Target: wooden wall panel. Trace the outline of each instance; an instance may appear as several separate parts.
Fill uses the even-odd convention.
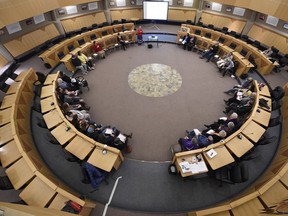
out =
[[[53,23],[43,27],[16,38],[7,42],[3,44],[8,51],[10,52],[13,57],[17,57],[34,48],[42,44],[48,40],[54,38],[60,34]]]
[[[111,10],[110,12],[111,16],[111,20],[119,20],[123,19],[130,20],[132,18],[136,18],[143,19],[143,15],[142,8],[137,8],[133,9],[129,8],[131,9],[127,9]]]
[[[202,15],[202,22],[205,24],[212,24],[216,27],[217,27],[221,28],[225,26],[228,27],[229,30],[235,31],[239,33],[241,33],[244,27],[245,27],[246,21],[244,20],[237,19],[230,17],[224,16],[222,15],[205,12],[203,12]]]
[[[178,9],[174,8],[176,9],[171,8],[171,10],[169,7],[168,14],[168,20],[172,20],[181,21],[185,22],[186,20],[190,20],[194,21],[196,15],[196,11],[194,10],[186,10],[182,8],[180,9]]]
[[[103,11],[101,12],[95,13],[77,17],[73,18],[65,19],[66,20],[61,20],[61,23],[65,31],[65,32],[69,32],[81,29],[83,27],[89,27],[93,24],[95,23],[99,24],[107,21],[104,13]]]
[[[280,19],[288,21],[288,12],[287,14],[288,8],[288,1],[286,0],[237,0],[210,0],[208,1],[229,5],[246,8],[249,9],[274,16],[280,18]]]
[[[288,53],[288,37],[280,34],[256,24],[254,24],[251,28],[248,33],[248,36],[265,44],[269,46],[274,46],[278,49],[283,53]]]
[[[0,68],[4,67],[8,62],[8,61],[5,57],[0,54]]]

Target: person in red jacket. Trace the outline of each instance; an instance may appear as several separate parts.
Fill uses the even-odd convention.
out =
[[[105,58],[105,52],[99,43],[95,41],[93,41],[92,49],[94,53],[99,55],[102,59]]]
[[[142,39],[143,31],[140,25],[137,30],[137,37],[138,43],[140,42],[141,44],[143,40]]]

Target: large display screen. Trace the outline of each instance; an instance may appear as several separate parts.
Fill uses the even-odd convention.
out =
[[[169,2],[163,1],[143,1],[143,7],[144,19],[153,20],[167,20],[168,18],[168,8]]]

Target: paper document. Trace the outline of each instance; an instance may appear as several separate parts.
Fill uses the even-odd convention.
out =
[[[111,134],[113,134],[113,130],[109,128],[105,129],[105,134],[113,135]]]
[[[208,157],[212,158],[216,156],[217,154],[217,153],[214,149],[211,149],[205,153],[209,156]]]
[[[124,136],[124,135],[120,133],[118,136],[119,140],[120,139],[124,144],[126,140],[126,136]]]

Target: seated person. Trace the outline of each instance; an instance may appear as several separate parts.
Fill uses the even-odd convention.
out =
[[[274,47],[273,46],[267,49],[262,52],[261,53],[265,55],[265,56],[269,58],[270,57],[271,57],[273,53],[273,49]]]
[[[208,133],[209,135],[207,136],[211,135],[213,138],[214,143],[215,143],[219,142],[225,138],[227,134],[225,134],[227,133],[223,130],[219,131],[218,133],[216,132],[215,131],[210,134],[210,133]]]
[[[223,93],[229,94],[233,94],[239,90],[240,89],[247,89],[251,90],[253,86],[253,79],[252,77],[248,77],[246,81],[241,85],[235,85],[233,88],[226,91]]]
[[[65,113],[71,110],[90,110],[90,108],[87,104],[83,103],[85,102],[71,105],[69,103],[65,102],[62,105],[62,109],[64,113]]]
[[[229,122],[233,122],[235,126],[238,122],[238,114],[235,112],[234,112],[227,117],[220,117],[217,122],[215,122],[209,125],[203,125],[208,128],[207,132],[210,128],[211,129],[215,131],[220,131],[222,125],[227,126]]]
[[[94,70],[95,68],[94,69],[93,64],[91,60],[91,59],[88,58],[85,54],[80,51],[78,51],[77,56],[78,59],[80,60],[82,64],[86,64],[89,71],[90,70]]]
[[[87,65],[82,63],[79,58],[78,59],[76,55],[72,55],[71,60],[72,63],[75,67],[76,68],[81,70],[84,75],[87,75],[88,73],[88,69]]]
[[[237,104],[241,104],[239,103],[244,99],[245,103],[244,101],[245,104],[247,100],[253,100],[255,99],[256,93],[251,94],[253,93],[250,90],[246,89],[240,89],[234,94],[235,95],[227,100],[224,100],[225,104],[228,105],[229,105],[233,103]]]
[[[89,120],[90,118],[90,114],[85,110],[74,110],[72,109],[67,112],[63,114],[67,115],[65,116],[71,117],[76,114],[79,120]]]
[[[58,95],[63,102],[64,97],[66,96],[73,97],[73,98],[79,95],[80,94],[80,90],[72,91],[66,90],[68,89],[63,89],[58,86],[57,86],[56,90]]]
[[[222,70],[227,62],[228,62],[229,59],[233,60],[233,56],[232,52],[231,52],[227,53],[227,54],[223,56],[223,58],[217,61],[216,64],[220,71],[221,70]]]
[[[103,59],[105,58],[105,52],[99,43],[95,41],[93,41],[93,45],[92,48],[93,52],[97,54]]]
[[[125,49],[126,51],[126,46],[125,41],[123,37],[119,32],[117,35],[117,40],[119,44],[120,44],[124,51]]]
[[[127,148],[128,144],[128,138],[132,138],[132,134],[129,135],[120,133],[115,137],[113,144],[111,146],[116,148],[122,151],[123,150],[126,148]]]
[[[57,86],[62,89],[67,89],[69,91],[75,91],[79,90],[79,87],[75,85],[71,84],[73,83],[68,83],[64,81],[60,78],[58,78],[57,81]]]
[[[59,73],[59,78],[60,78],[64,81],[68,83],[71,83],[71,78],[65,74],[63,73],[65,72],[61,71]]]
[[[229,114],[230,112],[234,112],[238,113],[239,116],[242,117],[251,112],[252,108],[253,108],[254,100],[250,100],[245,104],[238,105],[233,103],[229,106],[225,108],[225,111],[223,111],[224,113]]]
[[[187,33],[183,38],[182,43],[184,51],[185,49],[186,51],[186,47],[190,41],[191,38],[189,33]]]
[[[207,58],[207,61],[205,62],[209,62],[214,55],[216,55],[217,51],[218,53],[219,47],[219,43],[215,43],[217,44],[212,45],[208,51],[207,52],[203,52],[200,58],[203,59],[203,58]]]
[[[188,44],[188,51],[191,51],[194,47],[196,44],[197,39],[196,36],[193,35],[190,40]]]
[[[198,149],[199,147],[197,139],[194,136],[192,139],[187,136],[183,137],[185,138],[180,138],[178,141],[178,142],[182,147],[182,149],[186,151]]]
[[[230,70],[231,76],[235,76],[234,72],[233,74],[234,63],[232,59],[228,58],[225,63],[222,69],[223,71],[222,76],[223,78],[226,74],[228,70],[229,72]]]

